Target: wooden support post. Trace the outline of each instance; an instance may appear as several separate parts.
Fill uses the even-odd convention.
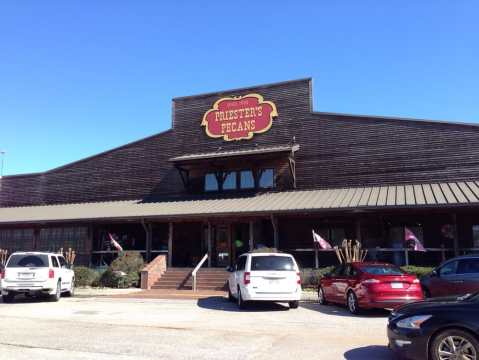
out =
[[[315,268],[318,269],[319,267],[319,252],[317,248],[315,248]]]
[[[409,252],[407,248],[404,249],[405,257],[405,265],[408,266],[409,264]]]
[[[459,248],[458,235],[457,218],[457,214],[454,213],[452,216],[453,220],[454,238],[454,242],[453,244],[454,248],[454,252],[455,256],[458,256],[459,254]]]
[[[443,244],[441,244],[441,248],[442,249],[441,251],[442,261],[443,263],[446,259],[445,250],[445,245]]]
[[[273,246],[275,249],[279,249],[279,239],[278,228],[278,224],[277,217],[276,219],[272,213],[271,215],[271,220],[273,228]]]
[[[356,240],[362,243],[361,230],[361,221],[358,219],[357,219],[355,224]]]
[[[207,242],[208,260],[208,267],[212,267],[212,227],[210,222],[208,220],[207,237]]]
[[[146,223],[143,219],[142,221],[142,225],[144,229],[145,233],[146,256],[146,262],[150,262],[152,259],[151,260],[152,240],[152,224],[150,223]]]
[[[173,230],[174,230],[172,221],[169,224],[168,243],[168,267],[171,267],[172,265],[172,260],[173,242]]]
[[[251,221],[249,223],[249,249],[251,252],[254,248],[254,223],[255,222]]]

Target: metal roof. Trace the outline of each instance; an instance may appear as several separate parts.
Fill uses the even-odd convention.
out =
[[[383,209],[458,206],[479,206],[479,181],[433,183],[402,185],[390,185],[378,186],[280,192],[273,192],[241,197],[191,200],[177,200],[153,202],[143,202],[139,200],[36,206],[0,208],[0,224],[88,220],[97,219],[156,218],[227,215],[242,215],[266,213],[278,213],[339,210],[372,209]]]
[[[287,152],[294,152],[300,149],[298,143],[293,145],[272,146],[268,147],[258,147],[249,149],[233,150],[219,150],[215,152],[205,153],[187,154],[172,158],[169,159],[169,161],[174,162],[194,160],[206,159],[226,157],[237,156],[242,156],[251,155],[272,153]]]

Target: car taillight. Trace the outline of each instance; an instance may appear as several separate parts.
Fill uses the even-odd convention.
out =
[[[52,279],[54,278],[54,270],[53,269],[49,269],[49,278]]]
[[[245,272],[244,275],[243,279],[244,283],[244,285],[246,285],[250,284],[250,272]]]
[[[377,279],[371,278],[372,279],[367,279],[362,281],[362,284],[376,284],[381,282],[381,281]]]
[[[412,283],[415,284],[421,283],[420,282],[420,280],[418,279],[414,279]]]
[[[5,277],[5,270],[1,270],[0,273],[0,279],[4,279]]]
[[[300,285],[301,283],[301,281],[300,272],[298,272],[296,273],[297,277],[297,284]]]

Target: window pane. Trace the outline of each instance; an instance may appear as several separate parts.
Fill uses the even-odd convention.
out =
[[[274,174],[273,169],[265,169],[261,172],[261,176],[259,182],[259,187],[262,188],[273,188],[274,186]]]
[[[217,178],[216,178],[215,174],[210,173],[205,175],[205,191],[218,191],[219,187],[218,186]]]
[[[251,170],[247,170],[245,171],[241,171],[241,175],[240,180],[241,184],[240,185],[241,189],[251,189],[255,187],[253,173]]]
[[[251,260],[251,271],[290,271],[294,270],[294,264],[291,258],[286,256],[253,256]]]
[[[236,179],[236,172],[231,172],[229,173],[228,173],[224,181],[223,186],[223,190],[232,190],[237,188]]]
[[[456,274],[458,265],[458,261],[453,261],[443,266],[439,271],[439,275],[442,276],[452,275]]]

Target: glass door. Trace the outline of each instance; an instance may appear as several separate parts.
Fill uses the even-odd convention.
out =
[[[215,265],[218,267],[228,267],[231,263],[231,250],[230,231],[230,227],[227,225],[219,225],[216,227],[215,246]]]

